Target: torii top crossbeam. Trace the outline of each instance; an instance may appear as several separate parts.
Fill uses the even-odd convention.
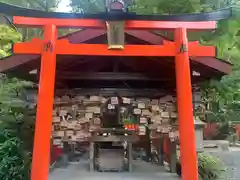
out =
[[[93,55],[118,56],[175,56],[177,52],[175,50],[175,42],[165,41],[163,45],[153,45],[149,46],[141,45],[125,45],[124,49],[120,51],[108,51],[107,45],[101,44],[89,45],[91,44],[71,44],[65,40],[56,40],[56,48],[55,50],[56,54]],[[105,22],[101,20],[89,19],[67,19],[45,18],[39,18],[21,17],[17,16],[12,18],[15,25],[38,26],[48,27],[52,25],[56,27],[68,27],[101,28],[106,28]],[[150,29],[154,30],[159,29],[174,29],[178,28],[191,29],[216,29],[216,21],[196,22],[198,23],[192,22],[158,21],[146,21],[130,20],[126,21],[125,28],[128,29]],[[14,53],[20,53],[41,54],[44,44],[46,41],[38,39],[33,39],[32,42],[18,43],[14,46]],[[189,51],[188,49],[189,56],[215,56],[215,47],[205,46],[200,46],[197,41],[188,43]]]
[[[56,54],[91,55],[120,56],[175,56],[177,94],[178,116],[180,139],[180,145],[182,172],[182,180],[198,180],[198,173],[194,126],[192,107],[192,97],[189,56],[216,56],[215,47],[209,46],[201,46],[196,42],[188,42],[187,35],[187,30],[191,30],[216,29],[216,20],[230,17],[231,9],[211,13],[187,15],[161,16],[144,16],[123,14],[111,15],[107,14],[91,15],[83,15],[67,13],[45,13],[34,10],[25,10],[4,4],[0,4],[0,12],[8,14],[13,16],[13,22],[15,25],[34,26],[42,26],[44,29],[44,40],[34,39],[30,42],[16,43],[14,46],[14,53],[25,54],[42,54],[41,65],[36,123],[34,142],[33,158],[32,163],[31,180],[47,180],[49,167],[51,126],[56,65]],[[174,30],[174,42],[165,41],[162,45],[125,45],[123,50],[109,50],[107,45],[103,44],[70,44],[67,40],[57,40],[57,28],[62,27],[106,28],[105,23],[106,20],[118,20],[125,21],[125,28],[132,29],[169,29]]]

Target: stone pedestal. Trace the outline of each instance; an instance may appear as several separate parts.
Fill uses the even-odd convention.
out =
[[[197,117],[195,117],[194,120],[195,130],[196,144],[196,148],[197,152],[199,152],[203,151],[204,146],[203,139],[203,130],[205,125],[206,124]]]

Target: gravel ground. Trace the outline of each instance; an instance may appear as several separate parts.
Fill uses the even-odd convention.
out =
[[[165,171],[164,167],[159,166],[144,162],[145,161],[135,161],[133,167],[133,173],[98,173],[100,172],[89,173],[87,156],[84,161],[79,162],[75,163],[71,163],[68,167],[64,168],[57,168],[49,174],[49,180],[107,180],[181,180],[177,175],[169,173]],[[211,154],[221,159],[225,163],[227,170],[222,180],[240,180],[240,148],[231,148],[230,151],[219,151],[209,150]]]
[[[126,172],[112,173],[93,172],[93,173],[88,172],[88,163],[87,161],[85,162],[77,163],[68,165],[68,167],[66,168],[58,168],[52,171],[49,175],[49,180],[180,180],[180,178],[175,174],[170,173],[166,172],[164,168],[160,166],[155,165],[141,161],[135,161],[133,165],[133,172],[131,173]]]
[[[224,177],[222,178],[225,180],[239,180],[240,178],[240,151],[231,151],[227,152],[214,152],[210,153],[212,154],[220,159],[225,163],[227,170],[227,171]]]

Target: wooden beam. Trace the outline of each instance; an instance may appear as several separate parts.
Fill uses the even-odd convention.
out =
[[[230,63],[223,60],[220,60],[214,57],[197,57],[192,56],[191,58],[190,56],[190,60],[195,61],[208,67],[212,69],[214,69],[223,74],[227,74],[231,73],[232,69],[232,65]],[[138,39],[143,40],[151,44],[161,44],[162,41],[165,40],[162,36],[158,35],[148,31],[142,30],[144,31],[131,30],[127,30],[126,33],[137,38]]]
[[[5,72],[19,66],[24,65],[30,61],[34,61],[39,59],[40,57],[40,55],[36,55],[16,54],[18,55],[13,55],[9,57],[4,58],[4,61],[0,61],[0,72]],[[72,43],[82,43],[95,38],[104,34],[105,34],[105,31],[100,29],[84,29],[73,33],[71,33],[65,36],[59,37],[59,39],[67,39]],[[35,62],[32,63],[36,64]]]
[[[49,24],[53,24],[59,27],[84,28],[106,28],[106,26],[105,21],[101,20],[93,19],[72,19],[50,18],[40,18],[28,17],[14,16],[13,19],[13,23],[17,25],[38,26],[44,26]],[[216,21],[205,21],[193,22],[171,21],[155,21],[133,20],[127,20],[125,26],[126,29],[174,29],[179,27],[183,27],[189,29],[203,29],[201,30],[210,29],[215,29],[216,27]]]
[[[58,79],[62,79],[81,80],[99,80],[116,81],[120,80],[121,81],[130,81],[128,80],[137,81],[172,81],[172,78],[160,77],[156,77],[141,73],[123,73],[105,72],[91,72],[87,73],[79,72],[66,72],[58,71],[56,77]]]
[[[17,55],[13,55],[9,57],[5,57],[7,58],[5,59],[0,60],[0,73],[7,72],[5,71],[11,70],[15,67],[18,67],[27,63],[31,60],[34,61],[36,60],[41,56],[37,55],[29,55],[23,54],[19,54]]]
[[[190,59],[193,61],[201,64],[202,64],[209,67],[210,68],[215,69],[222,73],[223,74],[230,74],[232,71],[232,64],[230,64],[230,63],[223,60],[217,59],[213,57],[194,57]]]
[[[7,57],[5,61],[0,61],[0,72],[5,72],[9,70],[13,70],[14,67],[28,63],[28,61],[34,61],[34,60],[39,58],[41,56],[35,55],[17,54],[19,55],[14,55],[10,57]],[[191,57],[191,60],[195,61],[206,66],[208,66],[212,69],[215,69],[220,72],[223,72],[223,74],[228,74],[230,73],[232,69],[232,65],[222,60],[219,60],[213,57]],[[66,36],[61,37],[60,39],[65,38],[69,40],[69,42],[76,44],[77,43],[82,43],[90,39],[95,38],[99,36],[104,34],[105,32],[104,30],[96,29],[85,29],[80,31],[72,33]],[[163,44],[161,43],[164,39],[160,36],[145,30],[127,30],[126,33],[138,39],[141,39],[150,44]]]
[[[104,96],[112,96],[116,95],[116,93],[124,97],[144,97],[159,98],[167,94],[165,89],[130,89],[112,88],[95,88],[91,89],[87,88],[82,88],[80,89],[57,89],[55,92],[56,96],[61,96],[66,94],[73,95],[73,96],[78,94],[85,95],[93,95],[100,94]],[[168,90],[167,89],[168,94],[173,94],[175,93]]]
[[[126,29],[125,34],[135,37],[137,41],[144,41],[145,43],[158,45],[162,44],[163,41],[167,41],[167,39],[162,37],[163,36],[158,36],[155,34],[149,31],[143,30],[127,30]]]
[[[163,45],[124,45],[124,49],[118,50],[109,50],[108,45],[104,44],[72,44],[67,40],[63,39],[61,40],[57,40],[56,45],[56,54],[69,55],[80,55],[103,56],[143,56],[147,57],[168,56],[174,56],[178,54],[175,50],[175,43],[168,41],[163,41]],[[17,43],[14,46],[14,53],[19,53],[24,54],[28,53],[33,54],[39,54],[43,52],[45,42],[39,39],[33,39],[31,42]],[[198,42],[188,42],[189,50],[189,56],[216,56],[216,48],[213,46],[200,46]]]

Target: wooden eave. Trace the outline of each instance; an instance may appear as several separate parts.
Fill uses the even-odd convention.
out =
[[[123,73],[143,73],[155,76],[158,72],[162,72],[154,79],[165,77],[174,79],[174,60],[168,57],[159,58],[153,57],[146,58],[136,57],[126,57],[123,59],[120,57],[112,57],[82,56],[57,56],[57,74],[56,79],[60,78],[60,74],[68,74],[70,79],[73,79],[74,74],[70,76],[68,72],[78,71],[80,78],[81,73],[102,71],[111,71],[112,67],[108,67],[109,64],[113,63],[113,59],[122,59],[118,61],[122,62],[122,68],[125,68]],[[33,75],[29,75],[29,71],[36,69],[40,69],[40,55],[13,55],[0,61],[0,73],[12,74],[20,78],[36,81],[37,79]],[[221,78],[222,76],[230,73],[232,69],[232,65],[216,58],[210,57],[191,57],[191,66],[193,70],[197,70],[202,76],[203,79],[217,78]],[[62,39],[67,38],[70,43],[86,43],[90,44],[99,43],[107,43],[106,33],[105,30],[95,29],[84,29],[59,38]],[[126,30],[126,43],[133,44],[161,44],[165,38],[156,34],[146,30]],[[100,59],[102,63],[99,63]],[[168,72],[171,71],[171,74]]]

